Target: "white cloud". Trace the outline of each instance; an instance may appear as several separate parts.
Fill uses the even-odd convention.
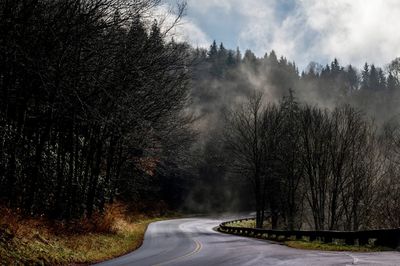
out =
[[[277,0],[188,0],[189,9],[194,9],[198,15],[197,20],[202,19],[206,20],[214,12],[228,16],[233,16],[239,25],[237,36],[231,36],[242,49],[251,48],[257,55],[262,56],[265,52],[275,49],[278,54],[282,54],[295,61],[303,67],[311,61],[320,61],[331,60],[336,56],[342,64],[350,63],[360,66],[366,61],[380,65],[386,64],[396,57],[400,55],[400,31],[397,26],[400,16],[400,1],[396,0],[305,0],[293,0],[296,8],[283,15],[278,15],[283,1]],[[195,44],[204,46],[211,41],[206,33],[211,31],[206,28],[200,29],[190,17],[186,17],[180,32]],[[218,39],[218,35],[212,37]],[[221,17],[222,22],[225,17]]]
[[[176,16],[172,7],[166,4],[157,7],[154,13],[151,17],[155,16],[161,24],[162,29],[169,30],[168,35],[169,38],[173,38],[179,42],[186,42],[190,43],[195,46],[202,47],[208,47],[211,41],[207,34],[193,21],[190,18],[186,17],[181,18],[179,22],[170,30],[171,26],[176,22]]]
[[[306,26],[318,32],[319,36],[314,46],[310,47],[309,53],[319,53],[326,56],[337,56],[346,63],[354,63],[360,65],[367,60],[374,63],[381,64],[387,63],[395,57],[400,55],[400,32],[398,29],[398,19],[400,15],[400,1],[388,0],[384,1],[376,0],[365,1],[361,0],[346,0],[330,1],[304,0],[300,1],[302,12],[306,20]]]
[[[207,35],[207,34],[200,29],[197,25],[189,20],[185,19],[184,18],[180,25],[178,25],[174,34],[174,38],[178,41],[183,41],[188,42],[195,46],[196,47],[207,47],[211,44],[211,40]]]
[[[193,8],[202,13],[207,13],[210,9],[214,9],[216,8],[224,10],[227,13],[231,11],[236,1],[234,0],[189,0],[187,1],[190,6],[190,8]]]

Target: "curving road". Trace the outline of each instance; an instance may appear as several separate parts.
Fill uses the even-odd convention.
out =
[[[145,235],[144,244],[137,250],[131,253],[113,260],[98,264],[102,266],[120,266],[124,265],[157,266],[204,265],[208,266],[217,265],[302,265],[400,265],[400,252],[355,253],[345,252],[327,252],[300,250],[291,248],[272,242],[218,233],[212,229],[225,220],[230,220],[225,217],[224,219],[200,218],[180,219],[151,223]]]

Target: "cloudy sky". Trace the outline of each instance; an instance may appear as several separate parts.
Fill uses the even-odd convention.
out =
[[[263,56],[267,51],[274,49],[278,55],[283,55],[294,61],[303,69],[311,60],[324,64],[328,63],[336,56],[343,65],[351,63],[359,67],[366,61],[382,66],[388,63],[396,57],[400,56],[400,0],[394,0],[187,0],[188,8],[184,19],[178,30],[178,38],[189,42],[196,46],[208,47],[214,39],[225,44],[229,48],[235,48],[239,46],[241,50],[250,49],[259,56]],[[165,0],[171,4],[177,0]]]

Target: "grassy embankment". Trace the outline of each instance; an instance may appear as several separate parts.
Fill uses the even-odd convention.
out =
[[[158,212],[149,215],[129,214],[122,205],[114,204],[106,209],[104,215],[96,214],[90,219],[84,219],[66,224],[65,223],[49,221],[43,218],[26,218],[9,209],[0,208],[0,265],[62,265],[89,264],[105,260],[125,254],[141,246],[145,231],[149,223],[171,217],[173,215],[161,216]]]
[[[338,241],[331,243],[326,243],[319,241],[309,241],[306,239],[298,240],[290,239],[292,240],[282,239],[273,239],[276,241],[284,243],[286,246],[299,249],[315,250],[334,251],[341,251],[364,252],[388,251],[392,249],[390,249],[385,247],[381,247],[372,245],[361,246],[353,245],[347,245]],[[235,227],[255,228],[255,220],[249,220],[247,221],[235,222],[228,225]],[[268,229],[268,224],[266,226]]]

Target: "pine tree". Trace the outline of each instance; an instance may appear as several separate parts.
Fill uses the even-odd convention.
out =
[[[226,70],[227,64],[228,52],[226,48],[224,46],[222,42],[221,41],[218,51],[217,60],[214,67],[214,71],[219,77],[223,76]]]
[[[369,88],[375,91],[378,90],[379,90],[379,81],[378,72],[373,63],[370,68],[369,79]]]
[[[217,77],[221,76],[222,71],[220,66],[219,63],[219,52],[217,44],[215,39],[210,47],[208,54],[208,61],[211,63],[210,68],[210,72],[213,76]]]
[[[236,62],[237,64],[241,63],[242,59],[241,51],[240,51],[239,47],[237,47],[236,52]]]
[[[364,68],[362,72],[361,89],[364,90],[368,90],[370,87],[370,83],[369,78],[370,80],[370,74],[369,67],[368,63],[365,63]]]
[[[218,49],[215,39],[210,47],[208,54],[209,59],[212,61],[216,60],[216,59],[218,56]]]
[[[227,53],[227,51],[222,42],[221,41],[220,46],[218,51],[218,55],[219,59],[224,60],[226,59],[228,51]]]
[[[322,69],[321,74],[321,78],[325,79],[329,78],[331,74],[331,70],[329,65],[328,64]]]
[[[341,71],[339,63],[337,59],[335,58],[333,62],[331,64],[331,72],[334,77],[336,77],[340,72]]]
[[[254,53],[250,50],[246,50],[243,60],[243,62],[251,66],[255,67],[256,65],[256,61],[257,59]]]
[[[380,67],[378,70],[378,74],[379,90],[385,90],[387,87],[387,81],[383,71]]]
[[[347,81],[351,90],[356,90],[358,88],[359,82],[359,78],[356,71],[352,66],[353,65],[349,65],[347,71],[346,78],[347,76]]]
[[[236,63],[234,51],[230,50],[229,49],[226,60],[226,64],[229,66],[234,66]]]
[[[274,50],[272,50],[269,56],[269,61],[270,61],[272,65],[274,65],[278,64],[278,61],[277,56]]]
[[[397,79],[395,78],[391,72],[390,71],[387,79],[387,89],[392,92],[397,90],[399,87],[399,83]]]

